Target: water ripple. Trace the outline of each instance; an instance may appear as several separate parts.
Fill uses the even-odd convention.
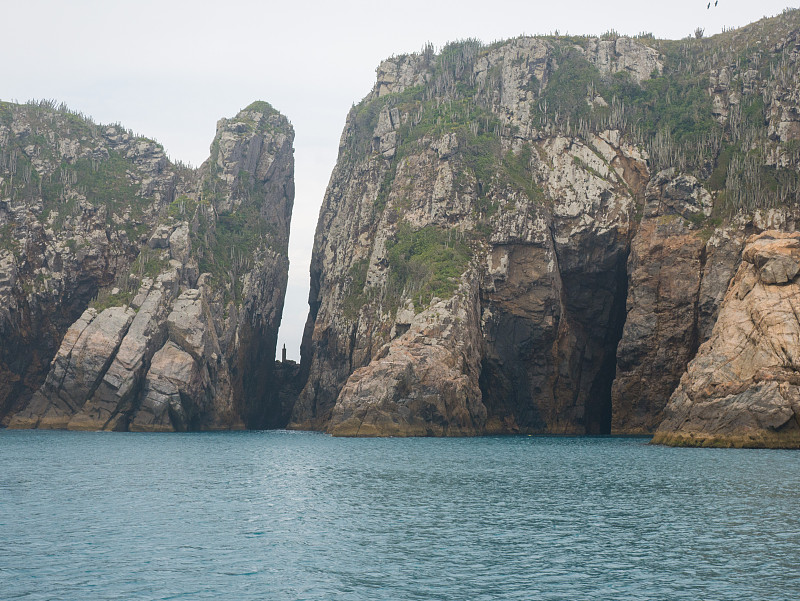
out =
[[[168,435],[0,431],[0,579],[3,599],[47,600],[288,599],[322,600],[425,599],[595,600],[793,599],[800,587],[800,454],[786,451],[687,450],[646,446],[644,439],[503,437],[472,439],[335,439],[312,433],[263,432]]]

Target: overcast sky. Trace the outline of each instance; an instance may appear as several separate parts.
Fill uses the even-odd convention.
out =
[[[202,0],[1,0],[3,56],[0,60],[0,100],[56,99],[102,123],[116,122],[163,143],[170,157],[198,165],[206,158],[218,118],[232,116],[255,99],[268,101],[289,118],[295,127],[296,192],[290,246],[291,269],[279,346],[286,343],[289,358],[298,359],[300,339],[307,312],[308,267],[318,211],[337,153],[339,139],[347,111],[372,88],[376,66],[387,56],[419,51],[427,41],[439,48],[448,41],[472,37],[488,42],[529,33],[600,34],[611,29],[630,35],[646,31],[662,38],[683,38],[702,26],[708,35],[776,14],[798,2],[722,0],[708,10],[707,0],[619,1],[578,0],[555,2],[497,0],[436,2],[432,0],[383,3],[373,0],[312,1],[290,0],[284,3],[238,0],[209,2]]]

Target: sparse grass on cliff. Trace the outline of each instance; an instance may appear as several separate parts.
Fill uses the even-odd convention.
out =
[[[225,288],[225,299],[240,303],[242,296],[242,285],[241,276],[252,268],[253,257],[257,249],[262,246],[285,253],[286,249],[274,249],[272,243],[275,238],[274,226],[266,221],[260,214],[259,206],[252,203],[243,203],[233,211],[219,214],[215,217],[201,207],[198,213],[198,224],[192,234],[192,244],[198,257],[200,273],[209,272],[214,280]]]
[[[108,308],[113,307],[129,305],[134,296],[134,292],[125,290],[114,294],[110,293],[110,289],[103,289],[98,292],[96,297],[90,302],[89,307],[96,309],[98,313],[99,313]]]
[[[474,39],[448,44],[436,55],[428,45],[417,58],[426,83],[378,97],[375,93],[353,107],[339,164],[348,169],[367,160],[380,176],[374,207],[378,215],[391,206],[398,216],[414,202],[394,183],[403,160],[431,151],[433,142],[445,140],[453,149],[448,158],[454,168],[454,184],[459,194],[472,197],[473,240],[493,235],[493,215],[524,197],[539,203],[546,200],[532,167],[542,157],[534,156],[535,140],[556,135],[574,136],[590,143],[593,134],[609,129],[620,130],[624,141],[648,150],[650,173],[669,168],[696,176],[717,198],[712,218],[697,218],[692,223],[708,235],[730,214],[800,202],[800,142],[779,142],[769,135],[765,89],[795,89],[800,76],[779,46],[800,24],[800,10],[744,28],[704,39],[658,40],[648,33],[637,36],[639,42],[657,50],[664,70],[653,69],[650,78],[639,83],[625,71],[602,74],[587,56],[596,40],[583,36],[551,36],[542,38],[550,54],[541,82],[531,69],[518,101],[529,103],[532,131],[527,134],[508,124],[502,103],[509,66],[518,72],[527,62],[516,54],[510,66],[495,51],[510,41],[484,46]],[[402,222],[390,247],[391,274],[387,294],[393,307],[403,294],[419,303],[453,292],[448,267],[464,264],[458,251],[439,264],[427,252],[434,247],[444,251],[435,228],[413,232]],[[400,116],[394,157],[385,159],[374,133],[382,111],[396,109]],[[367,264],[353,264],[347,310],[354,313],[373,299],[364,293]],[[725,81],[736,100],[723,108],[731,113],[724,118],[712,95]],[[486,70],[476,69],[477,61],[490,55],[494,57]],[[612,41],[621,36],[612,31],[602,37]],[[599,175],[586,164],[584,170]]]
[[[164,251],[151,249],[147,246],[143,246],[139,254],[131,266],[130,271],[140,282],[143,277],[156,278],[169,264],[169,259],[164,256]]]
[[[8,223],[0,227],[0,249],[11,251],[17,257],[19,253],[19,242],[15,235],[15,225],[11,223]]]
[[[362,259],[357,261],[351,266],[349,274],[350,280],[348,286],[349,292],[345,297],[343,303],[344,314],[349,319],[353,319],[357,317],[363,305],[367,303],[370,299],[370,294],[365,288],[369,263],[369,259]]]
[[[83,114],[69,110],[65,105],[46,100],[29,102],[25,104],[0,103],[0,120],[7,125],[16,122],[24,126],[24,134],[0,140],[0,175],[5,179],[3,192],[12,199],[31,201],[41,197],[43,208],[40,218],[45,222],[52,211],[58,212],[58,219],[52,224],[55,229],[60,228],[75,209],[79,198],[85,198],[90,205],[106,208],[106,216],[110,224],[113,213],[120,215],[127,210],[135,217],[142,214],[150,201],[141,196],[138,181],[138,169],[132,161],[116,151],[107,148],[103,132],[110,127],[116,134],[127,135],[131,141],[153,142],[119,126],[100,126]],[[62,155],[59,144],[74,146],[74,154]],[[38,166],[34,166],[31,157],[35,157]]]
[[[420,310],[426,306],[433,297],[448,298],[454,294],[461,277],[468,265],[471,255],[469,246],[456,230],[446,230],[433,226],[427,226],[415,231],[408,222],[402,221],[398,225],[394,238],[387,245],[387,256],[390,272],[386,296],[395,309],[403,299],[410,298],[415,301],[415,306]]]
[[[405,220],[398,224],[395,234],[387,243],[388,281],[385,290],[366,287],[366,278],[369,265],[368,259],[362,259],[354,262],[349,271],[348,292],[343,300],[344,315],[349,319],[355,319],[364,305],[378,299],[384,309],[392,313],[407,299],[413,300],[417,312],[423,310],[433,297],[450,298],[455,292],[472,256],[471,248],[459,230],[449,230],[430,225],[416,230]]]

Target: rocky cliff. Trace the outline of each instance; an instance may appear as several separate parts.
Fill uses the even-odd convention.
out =
[[[653,438],[656,443],[697,446],[800,447],[800,358],[798,352],[800,337],[800,286],[796,280],[800,269],[800,234],[769,231],[749,238],[743,253],[743,260],[726,294],[710,339],[701,346],[666,406],[665,417]]]
[[[0,141],[3,154],[0,211],[2,254],[0,377],[1,418],[11,427],[158,431],[261,427],[289,419],[273,381],[275,347],[287,280],[289,223],[294,196],[292,126],[266,102],[255,102],[233,118],[219,121],[209,158],[197,171],[169,162],[160,146],[116,127],[98,126],[81,116],[49,104],[1,105]]]
[[[798,11],[708,39],[656,40],[651,37],[523,37],[489,46],[470,40],[387,60],[378,67],[375,88],[348,115],[335,168],[320,213],[311,267],[310,310],[302,349],[304,386],[292,415],[292,427],[322,429],[337,435],[442,435],[517,432],[550,433],[650,433],[663,420],[666,403],[698,348],[710,335],[728,285],[738,267],[746,235],[776,226],[792,231],[799,190],[800,140]]]

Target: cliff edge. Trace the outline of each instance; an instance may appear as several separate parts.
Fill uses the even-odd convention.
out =
[[[656,431],[653,443],[686,446],[777,447],[797,448],[800,444],[800,360],[797,353],[800,336],[800,285],[797,277],[800,270],[800,234],[769,231],[749,238],[743,253],[743,260],[726,294],[710,339],[700,347],[665,409],[665,418]]]

